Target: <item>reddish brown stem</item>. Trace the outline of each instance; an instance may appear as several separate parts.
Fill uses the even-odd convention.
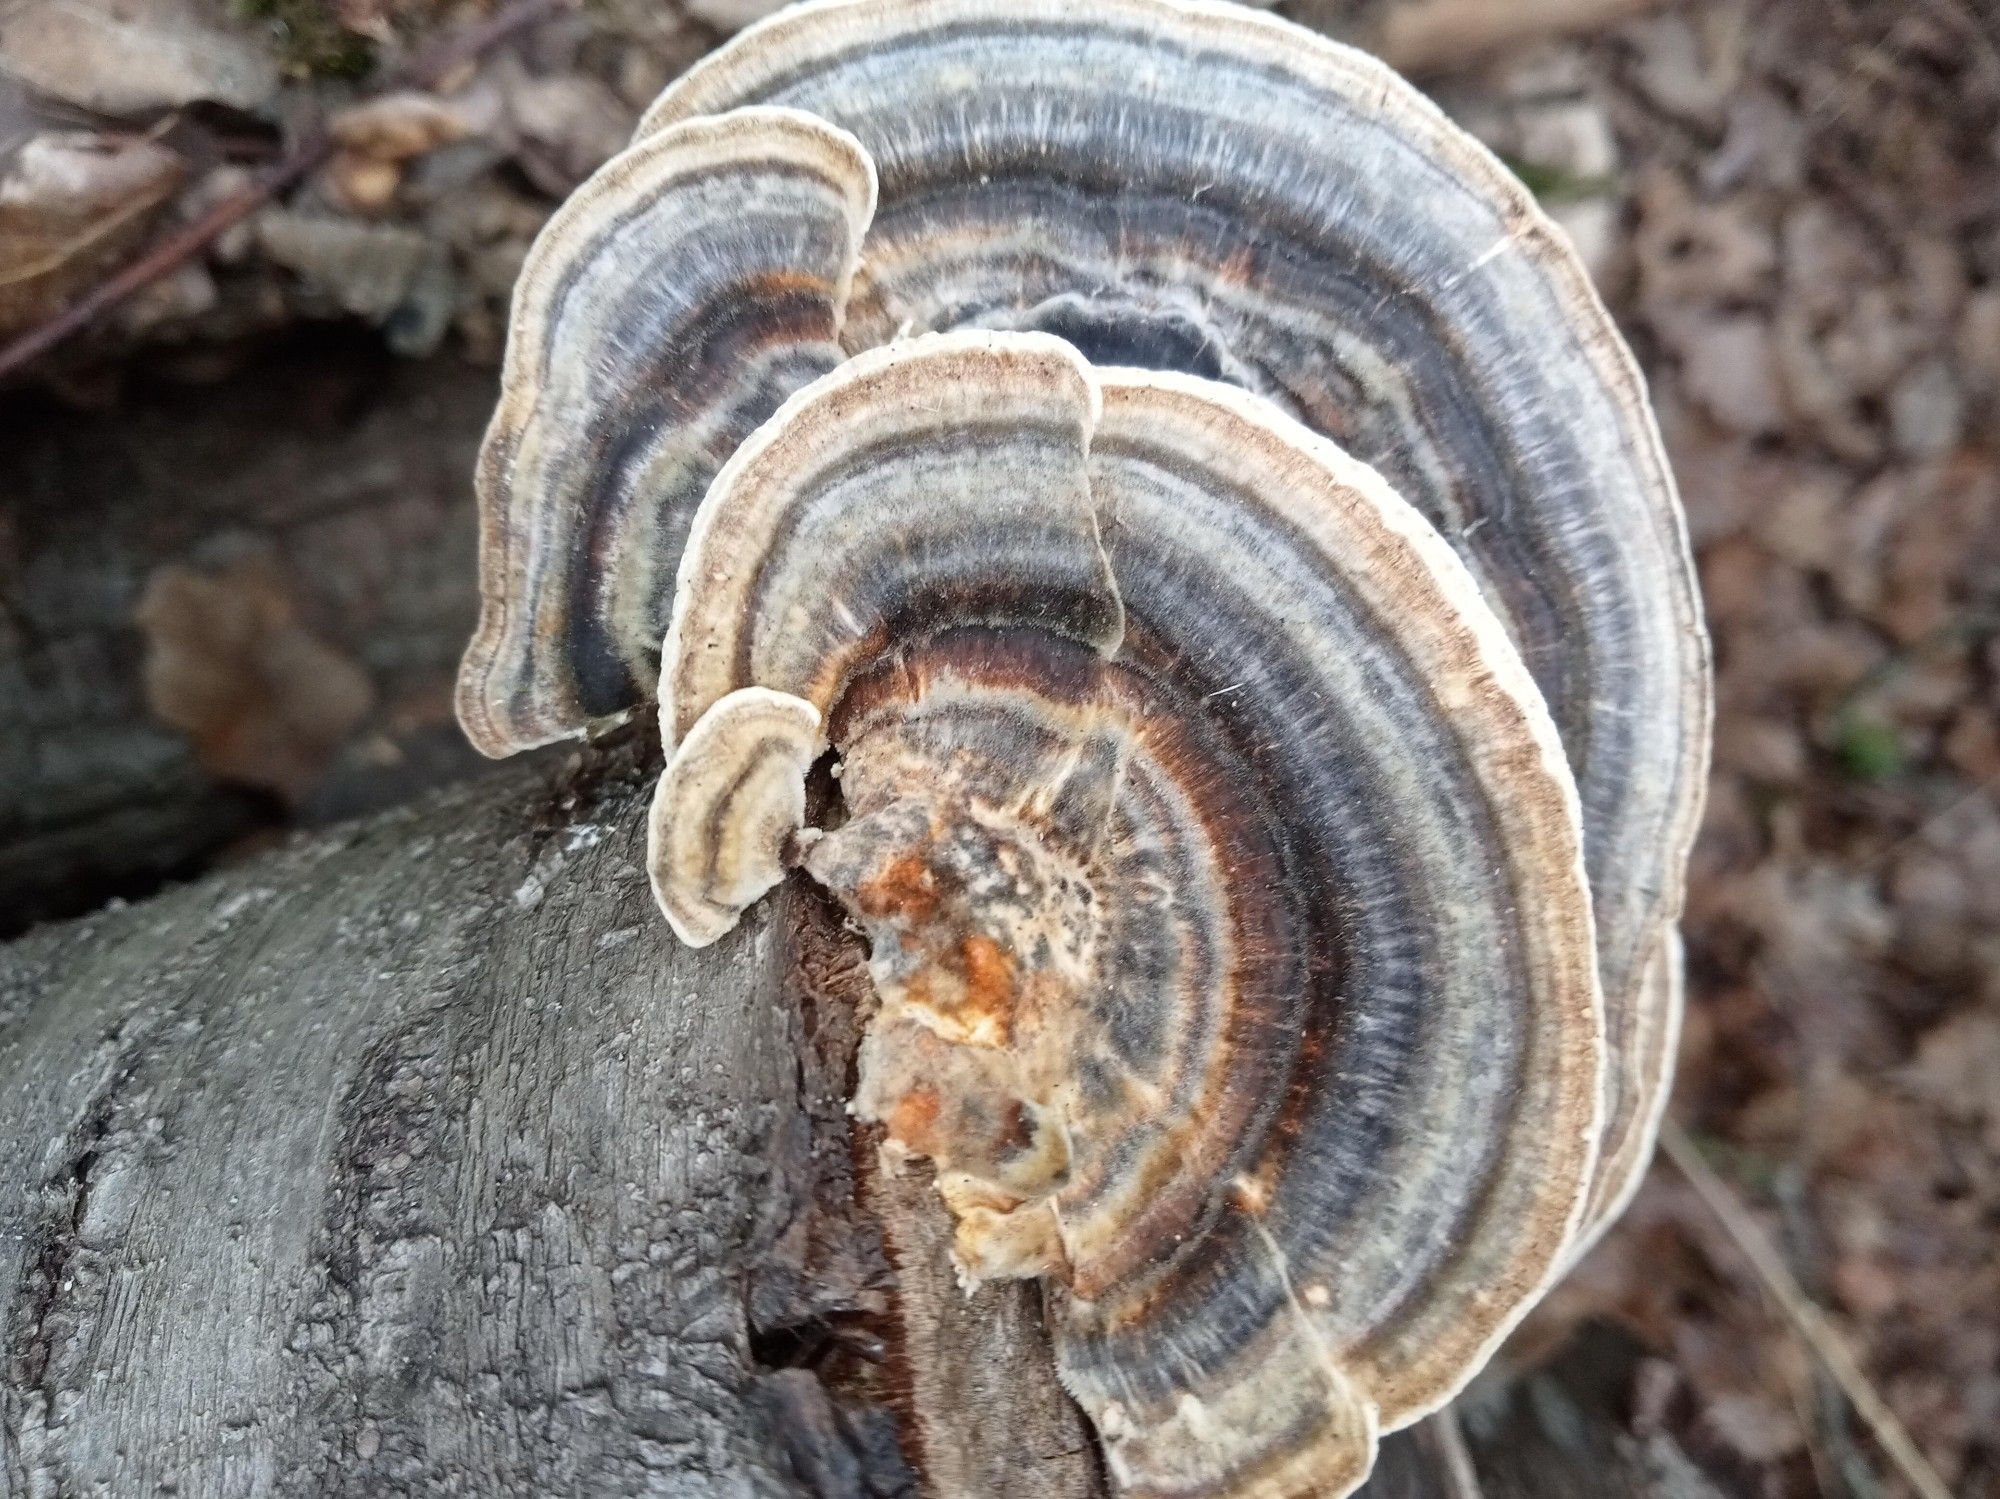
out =
[[[160,239],[130,263],[76,301],[0,348],[0,382],[14,375],[150,283],[192,258],[226,231],[324,163],[332,152],[332,139],[316,124],[278,163],[245,188],[216,204],[199,218]],[[487,20],[435,42],[389,79],[384,89],[435,88],[454,71],[511,36],[571,6],[575,0],[517,0]]]

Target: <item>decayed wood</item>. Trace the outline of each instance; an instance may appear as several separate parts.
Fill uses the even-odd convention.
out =
[[[776,1002],[777,933],[767,918],[726,949],[697,956],[672,952],[647,911],[628,829],[591,818],[631,807],[630,786],[581,818],[526,825],[514,806],[457,800],[325,841],[148,906],[141,917],[69,928],[25,944],[9,961],[3,1158],[7,1475],[27,1495],[106,1487],[120,1493],[384,1492],[400,1488],[643,1489],[656,1473],[677,1473],[717,1493],[787,1492],[770,1423],[748,1396],[751,1282],[812,1186],[810,1141],[790,1128],[800,1108],[796,1023]]]
[[[938,1207],[926,1173],[916,1168],[878,1181],[876,1197],[900,1286],[899,1308],[913,1383],[912,1405],[930,1491],[940,1495],[998,1496],[1019,1493],[1020,1474],[1033,1473],[1045,1499],[1091,1499],[1106,1492],[1104,1473],[1088,1423],[1052,1377],[1052,1351],[1041,1319],[1039,1293],[1024,1285],[988,1285],[970,1297],[959,1294],[949,1258],[952,1226]]]
[[[679,948],[652,907],[641,869],[645,765],[632,750],[586,757],[569,772],[517,771],[300,844],[138,906],[39,931],[0,951],[0,1493],[517,1494],[1103,1496],[1089,1434],[1054,1383],[1032,1289],[1016,1285],[963,1300],[946,1267],[944,1225],[919,1174],[885,1179],[843,1107],[867,996],[857,952],[822,900],[794,888],[704,952]],[[1489,1494],[1701,1495],[1649,1474],[1654,1455],[1615,1424],[1620,1375],[1600,1358],[1581,1376],[1476,1404],[1466,1426]],[[1421,1436],[1389,1442],[1377,1495],[1452,1496]]]

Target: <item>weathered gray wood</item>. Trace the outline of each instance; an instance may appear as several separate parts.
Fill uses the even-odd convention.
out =
[[[867,1246],[803,1267],[800,1226],[846,1166],[824,1158],[797,1013],[782,1001],[783,914],[766,911],[735,940],[700,955],[676,949],[651,910],[638,860],[638,781],[624,775],[565,808],[516,783],[511,797],[457,797],[309,844],[126,913],[36,935],[7,954],[0,1025],[0,1308],[7,1491],[34,1496],[92,1491],[197,1495],[426,1492],[759,1494],[799,1492],[750,1349],[759,1321],[843,1316],[866,1301]],[[863,1465],[872,1474],[899,1464],[893,1445]]]
[[[518,772],[284,850],[227,874],[0,948],[0,1494],[175,1493],[182,1496],[448,1494],[943,1496],[1102,1499],[1105,1483],[1085,1427],[1054,1383],[1032,1289],[994,1288],[968,1304],[950,1281],[939,1214],[920,1177],[885,1179],[842,1105],[868,999],[855,945],[810,892],[792,891],[704,953],[678,948],[652,909],[640,866],[644,769],[631,751],[592,758],[563,782]],[[1638,1472],[1612,1414],[1618,1377],[1600,1361],[1580,1377],[1605,1398],[1559,1408],[1529,1385],[1466,1423],[1492,1498],[1532,1493],[1702,1494],[1636,1479],[1579,1488],[1576,1474]],[[1421,1438],[1395,1438],[1373,1494],[1461,1499]],[[1535,1487],[1539,1463],[1562,1483]]]

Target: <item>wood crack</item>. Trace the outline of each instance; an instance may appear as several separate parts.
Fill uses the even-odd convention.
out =
[[[98,1164],[111,1129],[116,1069],[94,1096],[71,1139],[67,1156],[42,1182],[43,1210],[14,1300],[18,1323],[9,1341],[10,1384],[38,1389],[54,1413],[57,1393],[47,1380],[55,1345],[62,1335],[57,1323],[76,1259],[85,1252],[81,1234],[88,1214],[92,1172]]]

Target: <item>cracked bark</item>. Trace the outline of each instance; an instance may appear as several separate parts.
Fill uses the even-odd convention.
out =
[[[37,1498],[87,1492],[205,1495],[515,1494],[1102,1496],[1104,1481],[1088,1431],[1054,1382],[1033,1290],[1013,1286],[962,1299],[943,1259],[947,1233],[920,1178],[883,1179],[843,1108],[867,990],[853,945],[810,892],[788,891],[711,950],[679,949],[651,907],[641,868],[645,763],[630,748],[596,755],[566,783],[519,770],[317,838],[135,907],[36,932],[0,952],[0,1492]],[[1581,1395],[1558,1407],[1561,1390],[1505,1395],[1469,1432],[1489,1493],[1701,1494],[1646,1478],[1644,1453]],[[1421,1440],[1395,1439],[1386,1451],[1381,1495],[1448,1495]]]

